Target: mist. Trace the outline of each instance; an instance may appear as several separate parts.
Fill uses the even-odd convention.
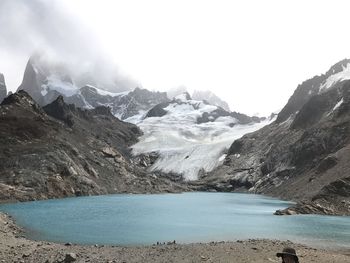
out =
[[[333,64],[350,56],[350,39],[345,32],[347,32],[349,2],[344,0],[324,1],[306,1],[298,0],[290,2],[275,0],[264,1],[254,0],[241,1],[215,0],[168,1],[158,0],[128,0],[0,0],[0,72],[4,73],[9,90],[15,91],[21,82],[25,66],[32,52],[43,52],[45,59],[55,63],[64,63],[78,87],[88,83],[110,91],[122,91],[132,89],[138,86],[155,91],[168,91],[183,85],[189,90],[209,90],[227,102],[231,110],[253,115],[267,116],[282,109],[299,84],[312,77],[326,72]]]
[[[40,0],[1,0],[0,5],[0,72],[4,73],[8,89],[14,92],[21,83],[25,66],[28,60],[33,53],[40,54],[45,63],[55,65],[59,64],[64,65],[75,82],[76,85],[81,86],[88,84],[96,85],[107,90],[114,91],[121,91],[130,90],[140,85],[133,78],[122,72],[119,68],[109,57],[108,53],[104,51],[103,46],[98,39],[88,27],[80,22],[67,7],[57,0],[46,1]]]

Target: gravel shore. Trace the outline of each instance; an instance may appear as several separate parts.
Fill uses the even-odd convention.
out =
[[[275,255],[277,251],[281,251],[284,246],[293,246],[297,251],[301,262],[316,262],[320,263],[325,262],[350,262],[350,249],[347,251],[336,251],[313,248],[287,241],[269,240],[247,240],[232,242],[218,242],[186,244],[174,244],[132,247],[108,246],[96,246],[65,244],[59,244],[50,242],[34,241],[25,238],[22,231],[14,222],[10,217],[0,212],[0,262],[20,262],[47,263],[70,262],[103,262],[107,263],[152,262],[185,262],[187,263],[200,262],[281,262]]]

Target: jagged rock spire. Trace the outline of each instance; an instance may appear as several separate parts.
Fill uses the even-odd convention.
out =
[[[0,104],[7,95],[7,91],[5,81],[4,75],[1,72],[0,75]]]

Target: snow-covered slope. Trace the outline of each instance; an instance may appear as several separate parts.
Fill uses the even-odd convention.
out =
[[[319,89],[319,92],[323,92],[332,87],[337,83],[341,81],[350,79],[350,62],[343,65],[341,65],[341,70],[338,72],[334,74],[329,76],[321,85]]]
[[[157,152],[160,156],[151,168],[153,170],[160,170],[164,172],[171,172],[183,175],[185,180],[195,180],[202,169],[206,172],[210,171],[223,162],[225,156],[224,151],[231,145],[234,140],[239,138],[245,134],[257,130],[270,122],[268,120],[261,122],[254,122],[247,124],[240,124],[240,121],[230,115],[224,116],[219,116],[214,113],[221,109],[219,107],[207,104],[202,101],[191,100],[187,94],[175,97],[173,101],[163,105],[164,115],[160,117],[151,117],[135,119],[128,119],[125,121],[131,121],[138,125],[144,132],[138,143],[132,146],[133,152],[135,155],[153,152]],[[203,114],[209,116],[206,122],[200,122],[197,120],[202,118]]]
[[[228,103],[223,100],[213,93],[214,92],[208,91],[194,91],[192,95],[192,98],[196,100],[205,100],[209,102],[210,104],[221,107],[222,108],[227,111],[231,111],[230,110]]]

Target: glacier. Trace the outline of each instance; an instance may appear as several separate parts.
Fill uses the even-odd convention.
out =
[[[168,113],[161,117],[152,117],[144,118],[145,114],[141,113],[137,116],[125,120],[138,125],[142,130],[144,135],[140,137],[139,142],[131,147],[134,155],[144,154],[152,152],[157,152],[159,157],[150,169],[153,171],[158,170],[168,173],[174,173],[181,174],[185,180],[194,180],[198,179],[198,175],[201,170],[208,172],[224,162],[225,152],[234,141],[246,134],[258,130],[273,120],[267,120],[259,123],[239,124],[237,120],[231,116],[219,117],[215,120],[203,123],[197,123],[197,118],[201,116],[205,112],[209,113],[217,109],[217,106],[209,105],[202,101],[188,100],[184,95],[180,95],[176,98],[176,102],[170,103],[165,109]]]

